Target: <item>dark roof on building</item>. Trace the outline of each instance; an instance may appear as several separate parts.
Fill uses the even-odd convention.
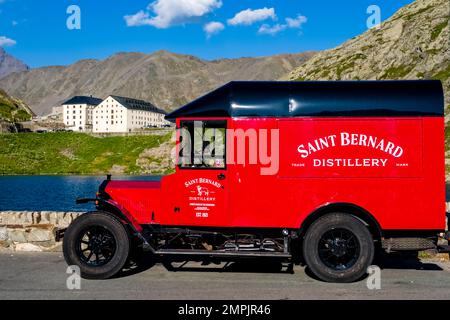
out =
[[[440,81],[428,80],[410,80],[408,81],[294,81],[290,82],[258,81],[243,81],[231,82],[191,102],[167,115],[166,119],[172,121],[177,118],[184,117],[284,117],[307,116],[443,116],[444,110],[443,90]]]
[[[62,103],[62,105],[66,105],[83,104],[91,105],[96,106],[102,102],[103,101],[102,99],[90,96],[75,96],[70,99]]]
[[[154,113],[166,114],[166,112],[158,108],[152,104],[152,103],[141,100],[113,95],[110,96],[113,98],[121,104],[128,109],[138,110],[149,111],[156,112]]]

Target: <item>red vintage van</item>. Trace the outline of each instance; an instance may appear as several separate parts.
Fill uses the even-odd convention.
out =
[[[444,120],[443,90],[440,81],[340,81],[336,82],[231,82],[169,114],[166,118],[177,123],[175,173],[162,177],[160,181],[116,181],[109,178],[102,183],[94,199],[78,199],[79,204],[94,200],[98,211],[88,213],[75,220],[64,233],[64,255],[68,265],[78,265],[85,278],[109,278],[121,270],[134,249],[139,248],[159,256],[203,260],[260,257],[298,261],[307,265],[318,278],[332,282],[353,282],[363,277],[372,263],[377,250],[394,251],[415,251],[437,248],[438,235],[443,236],[446,229],[445,203]]]

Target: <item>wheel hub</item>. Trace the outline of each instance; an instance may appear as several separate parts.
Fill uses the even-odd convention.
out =
[[[80,233],[77,242],[77,253],[82,261],[89,265],[96,266],[104,265],[110,261],[115,253],[116,245],[115,239],[112,235],[106,228],[99,226],[92,226]]]
[[[319,256],[323,263],[329,267],[336,270],[344,270],[350,268],[357,260],[359,256],[359,243],[355,236],[351,231],[344,229],[334,229],[324,233],[319,241]]]
[[[347,252],[347,241],[339,238],[337,238],[332,241],[331,240],[330,248],[331,252],[336,256],[339,257],[344,256]]]

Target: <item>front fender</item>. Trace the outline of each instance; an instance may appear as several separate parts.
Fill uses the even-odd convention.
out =
[[[129,225],[135,233],[141,234],[143,229],[141,225],[137,222],[135,218],[129,213],[127,209],[115,201],[111,199],[106,199],[94,198],[96,199],[88,198],[80,198],[76,200],[76,204],[82,204],[90,202],[95,202],[96,208],[99,210],[104,211],[114,216],[120,220],[125,224]]]

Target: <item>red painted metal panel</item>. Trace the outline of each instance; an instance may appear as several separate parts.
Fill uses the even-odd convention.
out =
[[[298,228],[307,216],[322,206],[334,203],[350,203],[364,208],[376,219],[383,229],[444,229],[445,215],[444,119],[440,117],[359,118],[349,117],[321,118],[302,118],[285,119],[267,118],[249,118],[229,119],[228,127],[234,129],[279,129],[280,142],[279,171],[274,175],[261,175],[261,164],[229,164],[225,170],[201,170],[177,169],[175,173],[162,178],[160,185],[150,182],[110,182],[106,191],[141,223],[158,223],[166,225],[241,227],[265,227]],[[347,159],[346,165],[337,166],[336,159]],[[330,138],[326,142],[319,139],[336,135],[333,145]],[[220,172],[226,176],[226,180],[217,180]],[[319,159],[321,165],[314,165],[314,159]],[[327,159],[332,159],[333,166],[328,165]],[[151,212],[155,212],[155,220],[151,220]],[[249,150],[247,145],[246,156]]]

